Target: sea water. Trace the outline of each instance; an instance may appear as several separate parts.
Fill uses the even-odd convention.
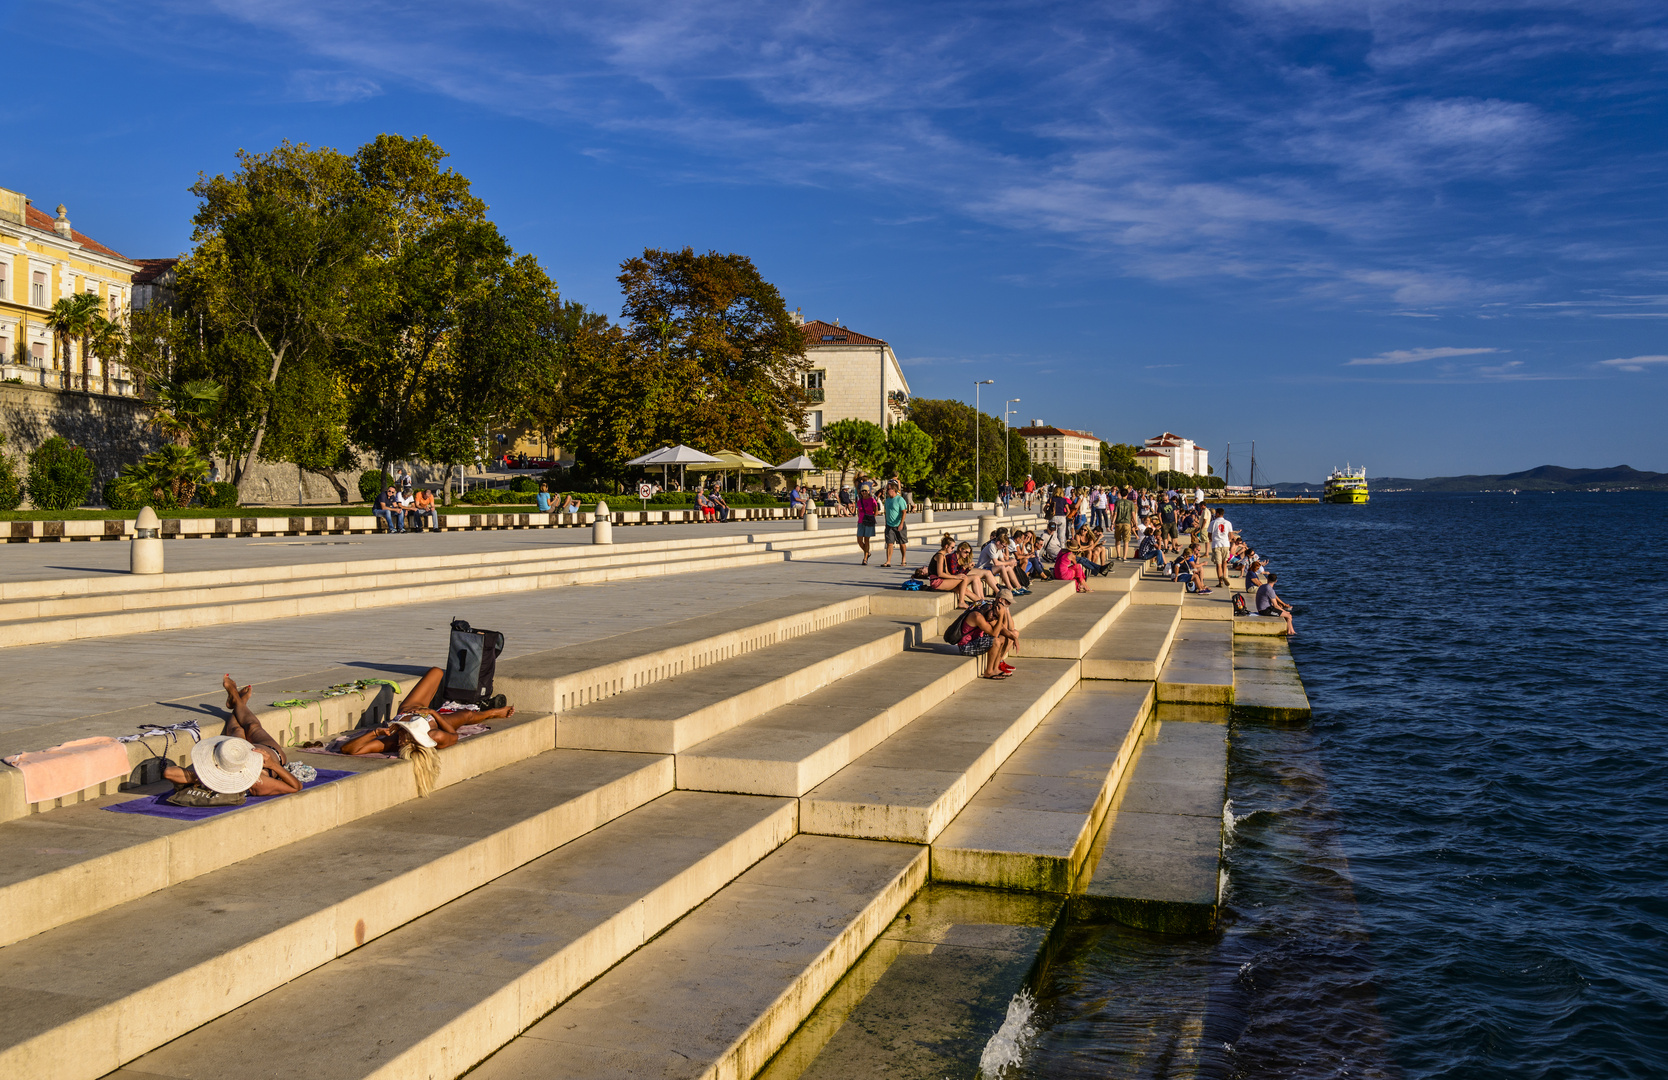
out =
[[[1280,595],[1298,607],[1293,653],[1315,709],[1311,725],[1289,728],[1238,720],[1232,724],[1223,926],[1215,936],[1181,940],[1111,926],[1074,930],[1041,989],[1023,1057],[1004,1077],[1313,1077],[1596,1078],[1668,1076],[1668,587],[1668,494],[1619,492],[1584,494],[1374,495],[1366,506],[1231,508],[1230,516],[1280,573]]]

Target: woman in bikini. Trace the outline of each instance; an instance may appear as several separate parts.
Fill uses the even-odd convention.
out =
[[[435,695],[439,692],[444,676],[444,669],[430,668],[400,704],[394,716],[388,723],[356,736],[341,747],[340,752],[351,755],[399,753],[402,746],[414,743],[425,745],[422,737],[426,735],[436,749],[450,747],[458,741],[457,729],[464,724],[511,717],[515,711],[513,706],[492,709],[447,711],[431,708]]]
[[[248,705],[252,692],[252,685],[240,689],[228,673],[223,679],[230,715],[224,725],[223,736],[248,742],[263,760],[259,775],[247,790],[248,796],[257,797],[288,794],[301,790],[304,784],[287,770],[287,758],[279,744],[265,729]],[[162,776],[180,786],[189,786],[200,782],[194,766],[168,765]]]

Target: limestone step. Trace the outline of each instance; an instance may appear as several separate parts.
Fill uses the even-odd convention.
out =
[[[1167,658],[1157,680],[1158,701],[1164,702],[1231,705],[1234,701],[1234,636],[1232,624],[1218,620],[1192,620],[1184,618],[1180,623]]]
[[[315,836],[217,870],[0,949],[0,996],[10,1003],[9,1022],[0,1033],[0,1077],[97,1078],[143,1054],[671,790],[670,758],[557,750]]]
[[[1063,898],[930,882],[914,897],[754,1080],[928,1080],[976,1076],[987,1046],[1009,1021],[1009,1006],[1022,991],[1036,991],[1066,906]]]
[[[711,536],[618,543],[603,548],[586,543],[531,543],[525,549],[444,554],[413,553],[391,557],[291,563],[237,568],[234,572],[242,584],[413,571],[468,568],[501,568],[517,564],[566,559],[588,560],[602,553],[613,555],[680,553],[686,556],[700,550],[757,542],[736,536]],[[133,592],[136,579],[125,574],[102,574],[97,576],[0,581],[0,601],[66,599]],[[142,582],[145,589],[166,590],[211,587],[226,583],[228,570],[174,571],[145,577]]]
[[[680,752],[675,756],[679,788],[799,797],[977,678],[979,660],[946,651],[915,649],[899,654]]]
[[[478,1066],[471,1080],[505,1080],[649,1076],[670,1080],[753,1077],[926,880],[928,857],[925,847],[803,835],[794,838]]]
[[[1187,593],[1184,584],[1170,581],[1166,578],[1147,573],[1134,583],[1130,590],[1132,602],[1139,605],[1181,606]]]
[[[352,772],[352,776],[195,822],[105,811],[105,807],[145,796],[118,793],[45,814],[30,815],[0,824],[0,930],[0,946],[23,939],[225,867],[418,799],[410,762],[292,753],[296,758],[316,766]],[[441,751],[440,789],[542,754],[554,746],[554,717],[518,717],[494,722],[494,729]]]
[[[801,831],[817,834],[931,843],[1078,680],[1077,661],[1020,658],[1014,675],[1004,680],[976,680],[806,794],[801,801]]]
[[[1180,606],[1132,604],[1113,623],[1101,637],[1083,656],[1083,679],[1155,681],[1159,675],[1181,622]]]
[[[1072,900],[1073,917],[1081,921],[1114,921],[1157,932],[1202,933],[1214,927],[1220,899],[1220,872],[1228,754],[1226,708],[1160,705],[1142,736],[1091,855],[1088,877]]]
[[[1022,654],[1029,657],[1081,659],[1129,606],[1129,593],[1125,591],[1098,591],[1088,594],[1074,595],[1025,627],[1021,640]]]
[[[133,602],[158,605],[129,610],[57,617],[27,617],[0,622],[0,648],[351,611],[362,608],[524,592],[528,590],[759,565],[780,562],[780,556],[747,545],[681,558],[660,556],[599,557],[591,564],[542,568],[513,573],[481,571],[457,578],[417,571],[395,575],[400,583],[378,584],[374,578],[319,578],[264,585],[261,590],[291,593],[255,599],[233,599],[243,588],[184,590],[184,596],[136,594]]]
[[[1250,637],[1236,634],[1234,641],[1234,710],[1236,714],[1264,720],[1293,721],[1310,719],[1312,712],[1311,705],[1290,653],[1287,640],[1283,634],[1278,637]]]
[[[758,649],[741,657],[680,674],[629,692],[561,713],[557,720],[557,746],[677,754],[707,739],[902,652],[910,642],[911,631],[905,623],[889,617],[863,617]]]
[[[1122,778],[1155,699],[1151,683],[1084,682],[1072,689],[933,842],[933,880],[1020,890],[1068,893],[1079,875],[1113,794]]]
[[[139,1058],[115,1076],[242,1080],[266,1075],[328,1080],[385,1077],[458,1077],[794,836],[793,801],[674,791],[599,828]]]
[[[565,712],[702,667],[737,657],[791,638],[832,627],[868,614],[868,597],[862,594],[833,601],[824,596],[794,594],[718,611],[682,621],[501,661],[497,667],[495,687],[519,706],[539,712]]]

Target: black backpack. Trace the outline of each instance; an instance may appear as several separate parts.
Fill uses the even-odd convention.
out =
[[[467,621],[455,620],[451,623],[450,645],[440,700],[467,704],[483,704],[492,699],[496,660],[503,650],[506,640],[501,632],[473,629]]]

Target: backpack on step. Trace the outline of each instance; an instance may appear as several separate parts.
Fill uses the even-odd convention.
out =
[[[496,662],[505,645],[505,638],[501,632],[473,629],[467,621],[454,620],[451,625],[450,645],[441,693],[436,705],[448,701],[466,705],[486,703],[492,699]]]
[[[1243,593],[1235,593],[1232,598],[1233,613],[1237,616],[1243,616],[1248,614],[1247,604]]]

